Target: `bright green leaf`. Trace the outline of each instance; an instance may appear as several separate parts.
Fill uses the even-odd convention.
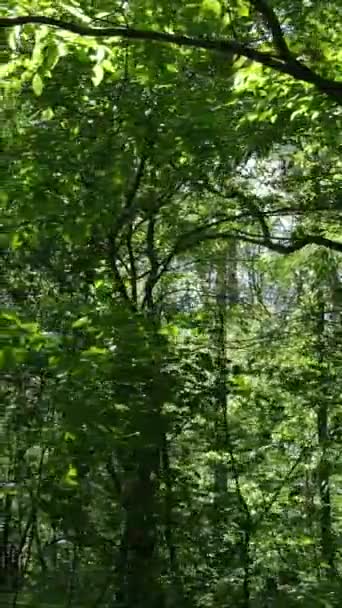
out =
[[[51,43],[46,50],[45,59],[45,64],[47,69],[53,69],[56,65],[58,61],[60,56],[59,49],[58,45],[55,43]]]
[[[248,4],[248,3],[243,0],[239,0],[238,5],[238,12],[239,16],[244,17],[248,17],[250,12],[250,10]]]
[[[42,45],[40,43],[36,43],[32,55],[32,61],[35,67],[42,65],[44,58]]]
[[[92,81],[95,87],[99,86],[99,85],[103,79],[104,75],[104,70],[101,64],[96,64],[93,69],[93,74]]]
[[[40,96],[42,94],[43,88],[43,81],[41,77],[38,73],[36,73],[33,78],[32,81],[32,89],[36,96]]]
[[[54,114],[54,113],[51,107],[50,107],[46,109],[42,112],[42,118],[45,120],[49,120],[53,118]]]
[[[221,5],[219,1],[217,0],[203,0],[202,4],[201,9],[204,13],[211,13],[215,15],[216,17],[220,16],[221,12]]]
[[[108,354],[108,350],[104,348],[101,348],[93,346],[88,349],[82,352],[82,355],[86,357],[98,356],[102,356]]]
[[[78,484],[77,480],[78,474],[77,469],[71,465],[69,465],[69,468],[64,478],[65,483],[68,485],[73,486],[77,486]]]
[[[72,325],[73,330],[74,329],[78,329],[89,325],[90,323],[89,317],[87,316],[83,316],[75,321]]]

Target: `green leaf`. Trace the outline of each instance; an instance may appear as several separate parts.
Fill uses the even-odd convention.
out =
[[[70,486],[77,486],[78,484],[77,480],[78,474],[77,469],[71,465],[69,465],[69,468],[64,478],[65,483]]]
[[[36,68],[42,64],[44,60],[43,49],[41,42],[36,42],[32,55],[32,62],[33,64]]]
[[[95,87],[100,86],[98,85],[102,82],[104,75],[104,71],[102,65],[98,64],[96,64],[93,69],[93,74],[92,81]]]
[[[75,441],[76,437],[73,433],[67,432],[64,435],[64,439],[66,442],[71,441]]]
[[[247,2],[241,0],[238,2],[238,6],[237,8],[239,16],[244,17],[248,17],[250,12],[249,6],[248,6]]]
[[[47,69],[53,69],[56,65],[60,57],[59,48],[57,44],[53,42],[54,43],[50,44],[46,50],[45,59],[45,65]]]
[[[91,357],[95,356],[95,357],[107,355],[108,354],[108,350],[105,348],[101,348],[94,346],[93,346],[88,349],[82,352],[82,355],[86,357]]]
[[[41,77],[38,73],[36,73],[33,78],[32,81],[32,89],[36,96],[40,96],[42,94],[43,88],[43,81]]]
[[[221,5],[219,1],[217,0],[203,0],[202,4],[201,9],[204,13],[211,13],[215,15],[216,17],[220,16],[221,12]]]
[[[79,19],[85,23],[91,23],[91,19],[79,8],[75,6],[73,6],[69,4],[64,4],[63,2],[63,9],[67,11],[72,15],[78,19]]]
[[[75,329],[81,328],[89,325],[90,323],[89,317],[87,316],[83,316],[75,321],[72,325],[72,328]]]
[[[17,49],[18,43],[19,29],[20,28],[16,27],[9,31],[8,38],[8,43],[11,50],[16,51]]]
[[[106,59],[104,59],[101,64],[103,69],[104,70],[110,73],[115,73],[116,70],[115,69],[113,65],[110,60]]]
[[[53,109],[50,107],[46,109],[42,112],[42,118],[45,120],[49,120],[53,118],[54,114]]]

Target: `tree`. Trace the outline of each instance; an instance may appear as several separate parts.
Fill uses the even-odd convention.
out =
[[[1,427],[1,486],[3,546],[14,546],[21,571],[6,599],[7,604],[140,607],[340,605],[340,367],[340,304],[341,266],[339,120],[340,88],[336,6],[236,1],[227,7],[218,2],[182,3],[129,2],[122,7],[106,3],[10,2],[0,17],[3,65],[2,116],[4,143],[2,252],[4,342],[0,360],[5,382]]]

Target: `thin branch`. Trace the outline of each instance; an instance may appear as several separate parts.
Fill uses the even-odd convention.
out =
[[[321,92],[333,99],[342,106],[342,82],[332,80],[321,76],[299,61],[276,56],[269,52],[261,51],[234,40],[227,40],[208,38],[199,38],[178,34],[122,27],[96,28],[63,20],[41,15],[27,15],[14,17],[0,17],[0,28],[6,28],[29,24],[45,25],[71,32],[83,36],[115,38],[130,40],[166,43],[184,47],[201,49],[220,53],[229,56],[230,62],[232,55],[242,56],[279,72],[287,74],[298,80],[312,84]]]
[[[274,236],[271,241],[260,238],[258,235],[253,235],[242,232],[236,231],[234,232],[209,233],[204,235],[196,242],[186,243],[186,249],[191,245],[199,244],[205,240],[228,239],[239,239],[244,242],[246,242],[275,251],[282,254],[290,254],[300,250],[309,245],[314,245],[321,246],[334,251],[342,252],[342,242],[331,239],[318,235],[305,235],[299,238],[295,238],[287,245],[281,243],[282,240],[286,240],[291,241],[291,237],[285,239],[281,237],[277,237],[277,243]],[[182,247],[181,251],[186,251]]]
[[[127,223],[132,228],[132,224],[137,207],[135,203],[137,193],[141,184],[143,178],[147,156],[144,152],[139,160],[138,166],[132,183],[127,192],[125,199],[125,204],[121,213],[114,223],[108,238],[109,261],[113,273],[115,284],[122,298],[132,310],[136,310],[136,295],[134,291],[134,279],[132,285],[132,298],[130,298],[123,279],[118,268],[117,263],[119,245],[117,241],[118,236]],[[127,244],[132,244],[128,239]],[[131,263],[133,258],[132,256]]]
[[[288,245],[281,244],[281,240],[286,240],[280,238],[275,242],[274,237],[269,238],[268,233],[263,234],[264,238],[246,233],[236,231],[224,232],[206,232],[203,226],[181,236],[175,244],[173,248],[160,265],[158,276],[158,280],[168,271],[171,264],[177,254],[184,253],[191,247],[197,246],[206,241],[212,240],[227,239],[238,240],[271,250],[281,254],[287,255],[293,253],[302,249],[308,245],[315,245],[324,247],[333,251],[342,252],[342,242],[337,241],[318,235],[305,235],[300,238],[296,238]],[[228,221],[229,217],[224,220],[214,222],[209,228],[224,221]],[[264,229],[268,231],[268,227],[265,221]],[[235,220],[242,216],[237,216]]]
[[[279,242],[274,242],[274,239],[271,241],[259,239],[255,237],[251,237],[247,234],[238,232],[234,234],[230,233],[221,233],[214,235],[210,235],[206,238],[214,239],[227,238],[241,239],[243,241],[252,243],[259,246],[264,247],[282,254],[290,254],[300,250],[309,245],[314,245],[321,246],[334,251],[342,252],[342,242],[337,241],[318,235],[305,235],[300,238],[296,238],[288,245],[284,245]]]
[[[38,558],[42,569],[42,571],[46,572],[48,568],[44,555],[42,546],[39,532],[38,528],[38,524],[37,517],[34,523],[34,538],[36,545]]]
[[[150,266],[149,274],[145,286],[145,294],[143,304],[143,306],[147,306],[148,311],[152,312],[154,308],[153,295],[153,289],[159,279],[159,263],[155,247],[155,235],[156,217],[154,211],[150,216],[147,229],[146,246],[146,251]]]
[[[74,541],[73,546],[73,553],[71,562],[70,566],[71,566],[69,573],[68,585],[67,598],[67,605],[66,603],[67,608],[72,608],[73,601],[75,593],[76,581],[77,572],[78,566],[78,546]]]
[[[128,293],[123,279],[118,268],[117,263],[117,253],[116,236],[114,228],[110,233],[107,240],[108,246],[108,258],[109,264],[113,274],[115,286],[121,297],[123,301],[127,304],[130,309],[134,311],[136,308],[130,297]]]
[[[214,238],[214,233],[212,234],[208,233],[209,230],[230,221],[235,221],[250,217],[250,212],[245,212],[238,215],[232,215],[230,216],[224,215],[210,222],[199,226],[182,234],[175,243],[172,249],[159,266],[158,281],[162,275],[168,271],[170,265],[177,254],[186,251],[191,246],[200,244],[203,241]]]
[[[106,465],[106,469],[112,480],[116,491],[118,496],[121,498],[122,494],[122,486],[120,478],[118,473],[116,470],[115,465],[114,467],[113,457],[111,456],[108,461]]]
[[[171,569],[172,573],[178,578],[177,557],[177,550],[173,538],[173,502],[172,481],[170,463],[168,445],[168,441],[165,433],[163,436],[163,441],[161,453],[163,477],[166,489],[164,504],[164,513],[165,537],[168,550]]]
[[[275,12],[272,7],[268,4],[267,0],[249,0],[254,7],[262,16],[269,30],[271,31],[274,45],[278,51],[280,56],[287,60],[292,59],[292,55],[287,45],[281,28],[280,23]]]
[[[265,215],[259,208],[257,204],[250,200],[245,202],[246,203],[252,215],[256,218],[260,225],[260,227],[265,243],[267,243],[267,246],[272,246],[272,239],[270,229],[268,225],[266,220]]]
[[[128,254],[130,269],[130,275],[131,289],[132,299],[135,305],[137,305],[137,274],[135,257],[134,255],[132,242],[133,234],[132,222],[129,227],[128,232],[126,239],[126,243]]]
[[[140,186],[143,176],[146,162],[147,158],[146,153],[142,153],[135,176],[130,189],[128,190],[126,198],[126,208],[130,208],[135,198]]]
[[[116,248],[114,239],[111,234],[108,241],[109,247],[109,258],[110,266],[112,270],[116,289],[119,293],[122,299],[128,306],[131,310],[135,311],[136,307],[134,303],[129,296],[123,279],[121,275],[117,265],[116,254]]]
[[[132,223],[137,207],[135,204],[136,196],[140,187],[143,178],[147,157],[145,153],[143,153],[139,160],[137,169],[131,184],[126,194],[124,207],[121,213],[115,222],[112,232],[112,237],[115,239],[125,225]]]
[[[312,445],[304,445],[301,450],[299,455],[285,476],[280,483],[278,487],[274,492],[270,499],[266,504],[264,509],[260,516],[257,519],[254,524],[255,527],[259,526],[260,524],[265,518],[272,508],[286,484],[291,478],[293,474],[299,465],[303,462],[303,458],[307,455],[308,451],[312,448]]]

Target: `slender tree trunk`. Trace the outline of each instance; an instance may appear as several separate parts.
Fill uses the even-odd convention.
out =
[[[157,523],[155,499],[155,490],[153,476],[157,473],[156,468],[157,463],[147,462],[146,461],[137,466],[136,477],[132,482],[125,498],[125,525],[122,543],[121,562],[119,571],[120,587],[120,599],[122,608],[158,608],[163,606],[162,595],[158,580],[158,558],[156,554],[157,536]],[[137,456],[141,459],[141,451]]]
[[[243,539],[242,550],[241,555],[244,573],[243,582],[243,589],[242,608],[249,608],[250,604],[250,532],[247,528],[244,532]]]
[[[217,403],[218,409],[216,419],[216,431],[217,451],[223,456],[228,453],[230,458],[240,511],[241,525],[241,532],[240,555],[243,574],[240,608],[249,608],[250,604],[250,545],[251,519],[247,504],[240,489],[239,475],[231,442],[227,418],[228,397],[227,376],[227,325],[231,310],[238,301],[239,297],[239,290],[237,272],[237,255],[236,242],[231,242],[217,268],[216,287],[216,334],[217,356]],[[227,493],[228,471],[227,464],[223,462],[218,462],[215,467],[215,485],[216,507],[220,518],[220,498]]]
[[[217,448],[218,452],[223,454],[227,451],[225,430],[227,410],[227,334],[227,322],[230,311],[234,305],[238,300],[238,287],[236,261],[237,252],[236,249],[236,243],[232,242],[228,246],[217,266],[216,285],[216,327],[215,331],[216,337],[217,359],[217,400],[218,410],[216,418],[216,432]],[[226,464],[218,462],[215,468],[215,494],[217,498],[227,491],[228,470]]]
[[[124,509],[124,524],[118,568],[118,587],[117,602],[118,608],[163,608],[165,602],[160,573],[160,557],[158,543],[160,524],[160,509],[158,503],[161,455],[165,426],[162,410],[163,401],[166,397],[161,381],[161,362],[157,353],[154,363],[151,367],[153,375],[146,384],[146,394],[143,398],[141,409],[132,420],[132,431],[139,436],[139,445],[131,449],[127,446],[128,453],[123,454],[122,462],[125,472],[121,490],[122,505]],[[156,328],[152,328],[151,340],[160,338],[154,332]],[[155,348],[158,353],[158,342]]]
[[[320,368],[319,383],[320,381],[320,401],[317,407],[317,432],[320,455],[317,471],[319,498],[320,496],[320,526],[321,554],[322,560],[329,575],[335,575],[335,552],[332,528],[331,502],[330,489],[330,466],[328,452],[330,440],[329,439],[329,418],[328,403],[326,397],[325,390],[327,385],[324,367],[325,304],[324,303],[324,295],[319,289],[318,298],[317,327],[317,355]]]

